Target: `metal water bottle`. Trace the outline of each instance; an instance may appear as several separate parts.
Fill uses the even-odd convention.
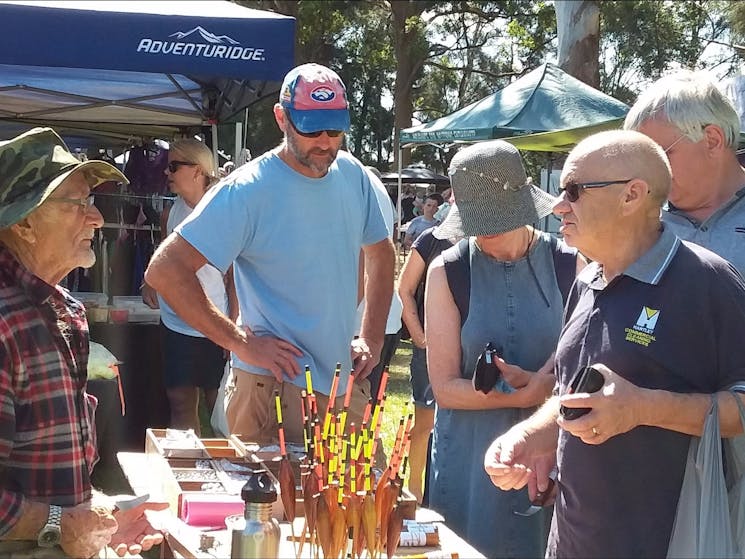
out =
[[[275,559],[279,556],[280,530],[278,522],[271,515],[272,505],[277,499],[277,492],[271,479],[264,470],[254,472],[242,489],[241,496],[245,503],[245,526],[243,530],[233,529],[232,536],[231,559]]]

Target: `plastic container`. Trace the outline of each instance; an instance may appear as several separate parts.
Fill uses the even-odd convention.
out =
[[[115,308],[109,309],[109,316],[112,323],[118,324],[127,323],[129,320],[129,309]]]
[[[109,318],[109,310],[108,306],[101,306],[99,307],[93,307],[87,308],[87,315],[89,322],[107,322]]]

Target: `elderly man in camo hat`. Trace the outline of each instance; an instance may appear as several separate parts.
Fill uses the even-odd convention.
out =
[[[89,349],[88,331],[84,307],[57,283],[76,267],[90,267],[96,260],[90,244],[95,230],[103,225],[103,218],[94,205],[91,189],[106,181],[129,182],[119,170],[103,161],[80,162],[51,128],[37,128],[10,140],[0,142],[0,557],[90,557],[110,545],[121,556],[127,551],[136,553],[162,541],[162,535],[153,530],[144,517],[144,509],[154,507],[148,503],[125,511],[114,510],[113,500],[94,494],[89,477],[97,457],[93,417],[96,401],[85,392]]]

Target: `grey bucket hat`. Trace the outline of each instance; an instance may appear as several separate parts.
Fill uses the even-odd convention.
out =
[[[72,173],[79,171],[84,173],[91,189],[104,182],[111,181],[129,183],[128,179],[115,167],[103,161],[93,160],[82,162],[72,154],[58,134],[50,128],[35,128],[12,139],[0,142],[0,228],[5,228],[19,222],[45,201]]]
[[[493,235],[513,230],[525,225],[534,224],[551,213],[558,199],[533,185],[531,179],[527,177],[519,151],[512,145],[500,139],[468,146],[457,153],[452,160],[449,171],[455,202],[444,221],[432,232],[435,237],[441,239],[469,236]]]

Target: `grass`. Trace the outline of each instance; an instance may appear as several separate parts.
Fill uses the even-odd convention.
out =
[[[411,387],[409,377],[409,363],[411,359],[412,351],[411,342],[402,340],[389,366],[389,378],[386,391],[386,400],[383,421],[381,428],[381,438],[387,456],[390,456],[399,422],[401,418],[414,411],[411,402]]]

